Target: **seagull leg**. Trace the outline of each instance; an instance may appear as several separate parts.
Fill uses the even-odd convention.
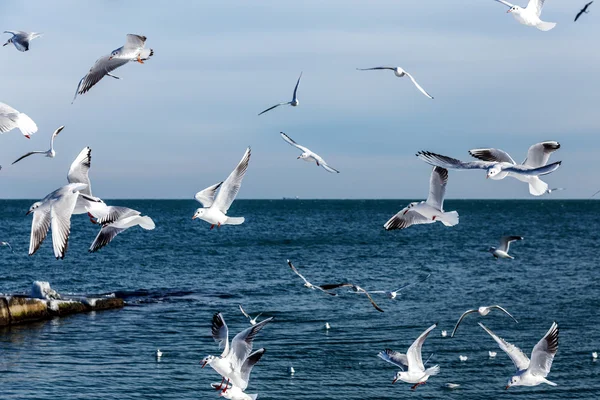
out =
[[[214,227],[214,224],[212,224],[210,228],[211,231]]]
[[[222,380],[220,384],[216,387],[215,386],[215,390],[220,390],[222,387],[225,380],[224,376],[223,378],[222,376]]]
[[[225,393],[227,391],[228,387],[230,381],[229,378],[228,378],[224,388],[222,392],[223,393]]]
[[[219,229],[221,225],[220,221],[217,226]]]
[[[95,217],[90,213],[88,211],[88,215],[90,219],[90,222],[94,224],[97,224],[96,220],[95,222]]]
[[[144,64],[144,63],[141,59],[139,55],[138,54],[137,62],[141,63],[139,64]]]

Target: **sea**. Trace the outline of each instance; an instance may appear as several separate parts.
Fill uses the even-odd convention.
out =
[[[209,224],[191,218],[198,204],[192,200],[114,200],[107,203],[134,208],[153,218],[157,228],[150,232],[137,227],[126,230],[96,254],[87,251],[99,228],[84,215],[73,215],[69,247],[65,260],[54,260],[50,235],[35,255],[27,256],[32,216],[24,216],[33,200],[0,200],[0,240],[10,242],[15,252],[0,246],[0,293],[28,293],[34,280],[48,281],[62,295],[114,295],[127,301],[124,309],[83,314],[0,330],[0,399],[132,399],[215,399],[220,396],[209,384],[222,381],[210,367],[202,369],[202,358],[222,353],[210,334],[213,314],[222,312],[232,337],[250,324],[237,308],[241,304],[249,314],[275,318],[255,337],[254,348],[266,348],[266,354],[253,370],[247,393],[257,393],[259,399],[331,400],[420,398],[425,399],[600,399],[600,361],[594,362],[591,352],[600,351],[600,201],[555,200],[544,198],[524,201],[447,200],[444,209],[458,211],[461,223],[451,228],[438,223],[414,226],[402,231],[385,232],[382,225],[410,200],[236,200],[228,214],[247,218],[243,225],[210,229]],[[529,353],[555,320],[560,328],[559,347],[548,379],[559,385],[504,388],[515,369],[510,359],[477,323],[481,322],[505,340]],[[426,366],[439,365],[442,371],[413,392],[409,383],[391,383],[398,369],[376,357],[386,347],[403,353],[426,328],[438,323],[423,345],[423,360],[430,358]],[[342,288],[335,297],[307,288],[285,263],[289,258],[312,284],[351,282],[371,291],[393,290],[431,274],[429,278],[406,289],[394,301],[381,294],[372,295],[384,312],[375,311],[366,297]],[[484,317],[474,313],[465,318],[453,339],[441,336],[442,329],[450,333],[463,311],[481,306],[499,304],[513,314],[518,323],[497,310]],[[524,236],[509,249],[515,260],[497,260],[486,250],[504,235]],[[448,382],[460,385],[457,389],[446,389]],[[158,348],[164,354],[159,360],[154,356]],[[497,357],[489,358],[488,351],[497,351]]]

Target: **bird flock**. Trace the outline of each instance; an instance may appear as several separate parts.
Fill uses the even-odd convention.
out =
[[[451,228],[460,222],[457,211],[444,211],[443,205],[450,170],[484,170],[488,179],[497,180],[511,177],[528,184],[529,193],[534,196],[545,195],[564,188],[551,188],[540,178],[557,170],[561,165],[561,161],[549,163],[550,156],[562,146],[556,141],[546,141],[531,145],[524,161],[519,164],[505,151],[494,148],[478,148],[467,151],[475,160],[465,161],[425,150],[415,153],[419,159],[432,166],[429,193],[425,201],[411,203],[389,219],[383,226],[385,230],[401,230],[416,225],[439,222]],[[106,205],[102,199],[93,195],[88,174],[91,166],[91,148],[85,147],[72,163],[67,175],[67,183],[33,204],[25,215],[33,214],[29,250],[30,257],[37,252],[51,229],[54,258],[63,259],[66,255],[71,228],[71,215],[85,214],[100,230],[88,250],[93,253],[107,245],[120,233],[136,225],[148,231],[155,228],[154,220],[130,208]],[[253,342],[261,330],[274,320],[272,316],[258,322],[261,313],[252,318],[240,304],[239,309],[251,324],[229,341],[229,330],[221,313],[215,313],[212,320],[212,336],[224,350],[219,356],[209,355],[201,361],[202,367],[210,366],[223,379],[211,385],[224,398],[236,400],[256,399],[257,394],[246,394],[252,369],[266,353],[264,347],[253,352]],[[498,336],[485,326],[479,323],[513,362],[516,370],[505,386],[535,386],[542,383],[557,386],[547,378],[558,349],[559,331],[557,323],[553,322],[550,328],[532,350],[530,359],[518,348]],[[196,193],[195,198],[202,206],[191,217],[208,222],[210,228],[243,224],[246,218],[229,216],[228,212],[239,192],[250,162],[251,150],[248,146],[236,167],[227,178]],[[154,56],[154,49],[145,48],[147,37],[128,33],[124,45],[98,59],[78,83],[72,103],[80,96],[86,94],[106,76],[121,80],[113,71],[131,62],[143,64]],[[429,359],[423,362],[421,352],[424,342],[438,324],[433,324],[418,336],[405,354],[386,348],[376,356],[400,369],[391,383],[402,381],[413,385],[413,390],[441,372],[439,364],[426,368]],[[335,298],[343,293],[341,289],[367,299],[376,311],[385,312],[372,296],[381,294],[394,301],[402,290],[426,280],[428,275],[395,290],[368,291],[355,283],[347,282],[317,285],[308,281],[288,259],[288,266],[303,282],[304,287]],[[545,0],[530,0],[525,8],[501,0],[494,0],[508,7],[507,11],[521,24],[547,32],[556,27],[556,23],[542,21],[541,16]],[[27,115],[4,103],[0,103],[0,134],[17,128],[28,140],[38,129],[36,123]],[[297,159],[312,163],[334,174],[341,172],[327,164],[323,157],[281,132],[282,140],[302,152]],[[4,31],[11,36],[3,46],[13,45],[20,52],[30,51],[31,41],[43,37],[40,32]],[[398,66],[356,68],[360,71],[392,70],[397,78],[407,77],[422,95],[434,99],[409,72]],[[477,313],[484,318],[494,309],[519,322],[499,304],[467,310],[460,316],[450,336],[454,337],[465,316]],[[509,245],[524,238],[512,235],[501,237],[499,248],[491,247],[488,251],[497,259],[514,259],[509,253]],[[50,137],[50,149],[31,151],[13,161],[13,165],[32,155],[39,154],[53,159],[56,155],[54,141],[65,127],[60,125]],[[281,106],[299,107],[298,91],[302,77],[302,71],[295,84],[291,101],[278,103],[260,112],[261,116]],[[589,12],[593,1],[586,4],[576,15],[575,22]],[[159,361],[164,353],[157,349],[155,358]],[[453,389],[460,385],[448,383],[446,387]],[[13,247],[7,242],[0,242],[12,251]],[[496,352],[489,351],[489,358],[496,358]],[[460,355],[460,361],[467,361],[468,357]],[[328,330],[332,327],[327,322],[324,329]],[[448,337],[445,329],[441,336]]]

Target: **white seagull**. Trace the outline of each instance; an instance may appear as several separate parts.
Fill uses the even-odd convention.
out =
[[[298,144],[287,135],[283,132],[280,132],[282,137],[286,142],[302,151],[301,155],[296,158],[301,159],[307,162],[316,162],[316,166],[321,166],[329,172],[334,173],[339,173],[339,171],[329,166],[322,157],[305,147]]]
[[[245,217],[228,217],[226,214],[237,195],[248,167],[251,153],[250,147],[248,147],[241,160],[225,181],[211,186],[195,194],[195,199],[203,205],[203,208],[198,208],[192,218],[193,219],[199,218],[211,224],[210,230],[216,225],[220,228],[221,225],[240,225],[245,221]],[[214,197],[218,188],[219,190],[218,194]]]
[[[513,386],[536,386],[542,383],[548,384],[552,386],[557,386],[557,384],[546,379],[550,371],[554,357],[558,349],[559,329],[557,323],[553,322],[552,326],[541,340],[534,347],[531,354],[531,360],[517,347],[507,342],[503,339],[499,337],[481,323],[479,324],[498,344],[501,349],[506,352],[513,362],[517,370],[516,374],[509,379],[506,389]]]
[[[421,93],[431,99],[435,99],[431,95],[426,92],[417,82],[412,75],[400,67],[383,66],[377,67],[362,69],[358,68],[356,69],[361,71],[376,70],[392,70],[397,77],[401,77],[408,76],[412,82]]]
[[[134,34],[127,34],[125,45],[115,50],[109,55],[104,56],[98,59],[86,75],[79,82],[73,101],[74,102],[78,94],[83,94],[87,92],[105,76],[109,76],[119,80],[120,78],[110,73],[133,60],[142,64],[154,54],[152,49],[148,49],[144,48],[147,37]]]
[[[254,326],[255,325],[257,324],[257,318],[261,316],[262,314],[263,313],[259,313],[255,318],[253,318],[248,314],[245,312],[241,305],[239,305],[239,308],[242,313],[245,317],[249,319],[250,324]]]
[[[62,126],[57,129],[54,132],[51,137],[51,146],[49,150],[45,151],[33,151],[26,154],[22,156],[12,163],[13,165],[19,161],[31,155],[36,154],[42,154],[50,158],[54,158],[56,154],[53,145],[55,137],[64,129],[64,126]]]
[[[4,33],[8,33],[14,35],[2,46],[6,46],[12,43],[16,49],[22,52],[25,52],[29,50],[30,42],[32,40],[40,37],[44,34],[35,32],[13,31],[4,31]]]
[[[293,97],[292,101],[288,102],[285,102],[277,104],[263,111],[258,114],[259,116],[273,109],[282,105],[289,105],[295,107],[299,105],[299,101],[297,98],[297,92],[301,77],[302,77],[302,71],[298,79],[293,93]]]
[[[517,324],[518,322],[507,310],[502,307],[498,305],[493,305],[491,306],[482,306],[477,309],[473,309],[465,311],[461,316],[457,322],[451,335],[451,337],[454,337],[459,325],[466,316],[472,313],[478,313],[482,316],[487,316],[493,309],[497,309],[501,311],[513,319]]]
[[[366,290],[359,286],[352,283],[341,283],[337,284],[329,284],[320,286],[321,289],[326,291],[336,289],[342,287],[348,287],[352,289],[356,293],[362,294],[366,295],[368,299],[372,305],[376,310],[380,312],[384,312],[373,299],[370,294]]]
[[[14,253],[14,249],[13,251],[12,247],[9,242],[3,241],[1,241],[0,244],[0,246],[4,247],[8,247],[11,251],[12,252]]]
[[[488,351],[489,358],[495,358],[497,354],[497,352],[493,351]]]
[[[416,284],[424,281],[429,278],[431,274],[429,273],[428,275],[421,279],[411,283],[405,285],[396,290],[392,291],[370,291],[371,294],[385,294],[387,295],[389,299],[396,299],[397,296],[399,292],[407,288]]]
[[[511,13],[518,22],[524,25],[535,27],[542,31],[548,31],[552,29],[556,26],[556,23],[550,22],[545,22],[540,19],[541,14],[544,3],[545,0],[529,0],[527,7],[525,8],[515,5],[503,0],[495,0],[509,7],[507,13]]]
[[[43,199],[33,204],[30,208],[26,215],[33,213],[33,217],[30,241],[29,256],[33,255],[37,251],[47,235],[49,229],[52,228],[52,237],[54,254],[57,259],[63,259],[66,253],[70,231],[70,223],[71,215],[75,207],[76,202],[81,190],[85,188],[85,184],[74,183],[66,185],[49,194]]]
[[[443,337],[447,337],[447,332],[446,330],[442,330],[441,332],[441,336]]]
[[[37,132],[38,128],[34,121],[30,117],[25,114],[20,112],[8,105],[0,102],[0,134],[6,133],[15,128],[18,128],[25,137],[29,139],[33,133]]]
[[[67,179],[69,183],[81,183],[87,186],[79,192],[86,196],[79,196],[72,214],[88,214],[91,221],[95,223],[93,215],[89,213],[90,209],[98,213],[107,213],[107,206],[101,199],[92,195],[91,184],[89,177],[89,170],[91,166],[91,148],[85,147],[78,155],[71,165],[68,172]]]
[[[496,260],[499,258],[510,259],[515,259],[508,254],[510,243],[517,241],[523,240],[524,238],[520,236],[503,236],[500,241],[500,245],[499,248],[491,247],[487,250],[493,255]]]
[[[460,355],[459,356],[459,360],[462,362],[466,362],[468,360],[468,356]]]
[[[155,225],[152,219],[147,216],[141,216],[141,212],[126,207],[114,206],[108,206],[101,210],[97,208],[88,208],[88,213],[96,219],[96,223],[102,226],[100,231],[89,249],[89,252],[95,252],[107,245],[120,233],[131,227],[138,225],[146,230],[151,230],[155,229]]]
[[[303,275],[301,275],[289,259],[286,261],[294,273],[300,277],[304,282],[304,286],[310,289],[315,290],[320,290],[323,292],[333,296],[337,296],[337,294],[333,293],[330,292],[321,288],[320,286],[314,285],[307,280]]]
[[[425,369],[422,359],[421,352],[422,345],[430,332],[438,326],[435,323],[422,333],[409,348],[406,354],[402,354],[392,350],[386,349],[378,354],[381,359],[395,365],[401,369],[396,375],[392,383],[394,383],[398,380],[415,385],[411,387],[414,391],[418,386],[425,384],[429,377],[438,374],[441,368],[438,365]]]
[[[229,385],[229,382],[224,386],[222,381],[220,385],[216,384],[212,384],[213,388],[217,390],[222,389],[220,396],[232,400],[244,400],[255,399],[258,395],[247,394],[243,392],[247,387],[252,369],[262,357],[266,351],[263,347],[249,355],[240,368],[239,376],[240,382],[243,382],[243,387],[239,387],[234,384]]]
[[[593,360],[597,360],[598,358],[598,353],[596,352],[592,352],[592,356]]]
[[[157,349],[155,355],[157,360],[161,360],[159,359],[161,358],[163,354],[160,350],[161,349]]]
[[[385,230],[404,229],[416,224],[428,224],[436,221],[440,221],[446,226],[454,226],[458,224],[459,220],[459,216],[456,211],[446,212],[443,211],[443,205],[448,177],[448,171],[441,167],[434,167],[430,179],[430,187],[428,197],[426,201],[418,202],[413,202],[399,212],[384,224]]]

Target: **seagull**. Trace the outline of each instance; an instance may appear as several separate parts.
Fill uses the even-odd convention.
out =
[[[598,357],[598,353],[596,352],[592,352],[592,356],[593,360],[596,360]]]
[[[329,323],[327,321],[324,326],[326,330],[330,330],[331,327]]]
[[[20,112],[8,105],[0,102],[0,134],[6,133],[15,128],[18,128],[25,137],[29,139],[33,133],[37,132],[38,128],[34,121],[30,117],[25,114]]]
[[[80,80],[74,97],[72,103],[76,100],[77,95],[86,93],[105,76],[109,76],[119,80],[120,78],[110,73],[131,61],[136,61],[142,64],[154,54],[153,50],[144,48],[147,37],[134,34],[127,34],[125,45],[113,51],[110,55],[106,55],[98,59],[85,76]]]
[[[495,358],[497,354],[497,352],[493,351],[488,351],[489,357],[490,358]]]
[[[88,251],[95,252],[107,245],[120,233],[131,227],[138,225],[146,230],[152,230],[156,227],[153,221],[149,216],[141,216],[140,212],[126,207],[114,206],[108,206],[102,212],[95,208],[88,208],[88,213],[96,219],[96,223],[102,225],[101,229]]]
[[[361,71],[376,70],[392,70],[397,77],[401,77],[408,76],[412,82],[420,92],[430,99],[435,99],[431,95],[426,92],[417,82],[413,77],[413,76],[406,71],[400,67],[383,66],[377,67],[362,69],[358,68],[356,69]]]
[[[8,33],[14,35],[2,46],[6,46],[11,43],[15,46],[16,49],[22,52],[25,52],[29,50],[29,44],[31,40],[41,37],[44,34],[35,32],[13,31],[4,31],[4,33]]]
[[[397,296],[400,291],[416,284],[424,281],[429,278],[431,274],[430,273],[422,279],[419,280],[405,285],[398,289],[393,291],[372,291],[369,293],[374,294],[385,294],[387,295],[389,299],[396,299]]]
[[[159,360],[161,359],[159,358],[161,358],[163,354],[160,350],[161,349],[157,349],[156,352],[156,359]]]
[[[4,247],[8,247],[11,251],[12,252],[14,253],[14,249],[13,251],[12,247],[9,242],[3,241],[1,243],[0,241],[0,246]]]
[[[49,229],[52,228],[52,238],[54,254],[57,259],[64,259],[67,248],[70,231],[70,219],[81,190],[85,188],[85,184],[74,183],[66,185],[56,190],[49,194],[43,199],[33,204],[26,214],[34,213],[33,217],[30,242],[29,255],[33,255],[39,248],[46,237]]]
[[[87,211],[92,210],[99,213],[107,213],[107,206],[101,199],[92,195],[91,184],[88,174],[91,166],[91,148],[85,147],[78,155],[71,165],[67,177],[68,183],[81,183],[87,185],[87,186],[79,192],[86,196],[79,196],[72,214],[88,214],[92,222],[95,223],[94,216]]]
[[[545,194],[551,194],[553,192],[558,191],[562,191],[566,189],[564,188],[562,188],[558,187],[560,188],[556,188],[548,189],[546,190]]]
[[[498,258],[513,259],[515,258],[511,256],[508,253],[511,242],[523,240],[524,238],[520,236],[503,236],[500,241],[500,246],[497,250],[495,247],[491,247],[487,250],[494,256],[497,261]]]
[[[457,322],[451,335],[453,338],[458,328],[458,327],[464,318],[469,314],[478,312],[482,316],[487,316],[493,309],[497,309],[503,312],[509,316],[517,323],[519,322],[506,310],[502,307],[498,305],[494,305],[492,306],[482,306],[477,309],[473,309],[465,311],[461,316]]]
[[[299,101],[297,98],[297,92],[301,77],[302,77],[302,71],[298,79],[293,93],[293,97],[292,101],[288,102],[285,102],[277,104],[263,111],[258,114],[259,116],[273,109],[282,105],[289,105],[295,107],[299,105]]]
[[[591,198],[595,197],[599,192],[600,194],[600,190],[596,192],[589,198]]]
[[[450,383],[446,383],[445,386],[445,388],[450,389],[456,389],[460,387],[460,384]]]
[[[554,357],[558,349],[559,329],[557,323],[553,322],[552,326],[541,340],[534,347],[531,354],[531,360],[517,347],[507,342],[495,334],[481,323],[478,324],[498,343],[500,348],[506,352],[513,362],[518,372],[508,381],[506,389],[512,386],[536,386],[542,383],[548,384],[552,386],[557,386],[557,384],[546,379],[550,371]]]
[[[305,147],[298,144],[287,135],[283,132],[280,132],[282,137],[286,142],[302,151],[301,155],[296,158],[301,159],[307,162],[315,161],[317,166],[321,166],[329,172],[334,173],[339,173],[339,171],[329,166],[322,157]]]
[[[392,382],[393,384],[398,380],[408,383],[414,384],[411,389],[415,390],[418,386],[425,384],[429,377],[438,374],[441,368],[438,365],[425,369],[422,359],[421,352],[422,345],[430,332],[438,326],[435,323],[422,333],[413,343],[409,348],[406,354],[402,354],[392,350],[386,349],[378,354],[378,357],[398,367],[402,370],[398,372]]]
[[[339,284],[335,284],[321,285],[320,288],[326,291],[331,290],[342,287],[350,287],[354,292],[359,293],[365,294],[375,309],[380,312],[384,312],[384,310],[380,308],[367,291],[359,286],[351,283],[341,283]]]
[[[49,150],[45,151],[33,151],[26,154],[22,156],[12,163],[13,165],[19,161],[31,155],[36,154],[42,154],[50,158],[54,158],[56,154],[53,145],[55,137],[64,129],[64,126],[62,126],[57,129],[54,132],[51,137],[51,146]]]
[[[251,318],[251,316],[247,314],[244,310],[240,304],[239,307],[239,308],[242,313],[245,317],[249,319],[250,324],[254,326],[255,325],[257,324],[257,318],[263,313],[259,313],[255,318]]]
[[[464,362],[468,360],[468,356],[460,355],[459,354],[459,358],[461,362]]]
[[[545,22],[540,19],[541,14],[544,3],[545,0],[529,0],[528,4],[526,8],[522,8],[503,0],[495,0],[509,7],[507,13],[511,13],[518,22],[527,26],[532,26],[542,31],[548,31],[552,29],[556,26],[556,23],[550,22]]]
[[[203,205],[203,208],[198,208],[192,218],[193,219],[199,218],[211,224],[210,229],[213,229],[216,224],[219,229],[221,225],[240,225],[245,221],[245,217],[229,217],[226,215],[228,210],[238,194],[240,188],[249,163],[251,150],[249,146],[241,160],[237,166],[228,177],[225,181],[211,186],[195,194],[195,199]],[[217,189],[219,189],[219,193],[215,196]]]
[[[307,280],[303,275],[301,275],[289,259],[286,261],[294,273],[300,277],[304,282],[304,286],[310,289],[315,290],[320,290],[323,292],[333,296],[337,296],[337,294],[333,293],[330,292],[321,288],[320,286],[314,285]]]
[[[288,368],[288,372],[290,376],[293,376],[295,373],[295,368],[294,370],[293,366],[291,366]]]
[[[243,392],[247,387],[249,381],[249,377],[253,367],[262,357],[266,351],[263,347],[246,358],[240,369],[239,377],[244,384],[243,388],[239,387],[234,384],[231,385],[227,384],[223,387],[215,384],[211,386],[217,390],[222,389],[220,396],[228,399],[237,400],[255,399],[257,395],[250,395]]]
[[[447,332],[446,330],[442,330],[441,332],[441,336],[443,337],[447,337]]]
[[[574,20],[575,22],[579,19],[581,15],[585,13],[585,14],[589,13],[588,9],[591,4],[594,2],[592,1],[590,1],[579,11]]]
[[[447,169],[440,167],[434,167],[430,179],[430,187],[428,197],[426,201],[418,202],[413,202],[400,211],[384,224],[385,230],[404,229],[417,224],[425,224],[434,223],[436,220],[441,222],[446,226],[454,226],[458,224],[459,220],[459,216],[456,211],[446,212],[443,211],[443,205],[448,177],[448,173]]]

